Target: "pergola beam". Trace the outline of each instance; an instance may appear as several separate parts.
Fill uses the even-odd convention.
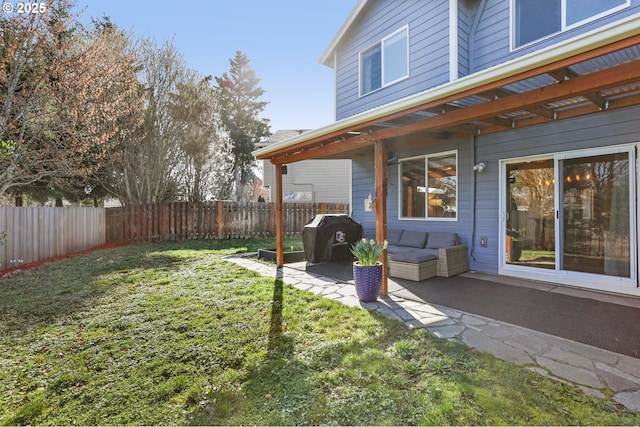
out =
[[[351,141],[350,135],[357,133],[369,134],[369,140],[382,139],[394,137],[394,130],[409,133],[430,128],[425,121],[425,127],[386,129],[371,132],[379,123],[392,122],[397,119],[426,111],[432,111],[447,117],[453,113],[460,114],[466,121],[474,120],[497,124],[504,129],[506,122],[500,120],[491,122],[491,116],[501,115],[496,113],[478,115],[478,110],[469,111],[469,107],[452,107],[450,103],[472,96],[479,96],[493,100],[485,104],[491,105],[499,101],[521,101],[523,98],[512,98],[520,96],[504,89],[507,86],[531,78],[545,74],[553,76],[560,83],[539,89],[552,91],[556,87],[562,87],[575,81],[584,82],[601,72],[580,76],[568,67],[617,51],[636,45],[640,43],[640,34],[636,34],[624,39],[541,66],[435,100],[427,101],[418,105],[348,126],[300,142],[292,146],[287,146],[260,157],[259,159],[282,163],[288,162],[280,159],[323,144],[340,140],[344,137]],[[579,91],[581,95],[597,93],[598,90],[589,89],[588,85],[576,84],[581,87]],[[500,111],[503,115],[520,109],[516,102]],[[636,62],[623,68],[638,77],[638,72],[632,70],[640,65]],[[305,159],[312,158],[312,156],[299,155],[295,158]],[[624,84],[625,77],[621,76],[620,84]],[[451,127],[464,126],[464,123],[459,123]],[[518,120],[514,119],[514,127],[518,126]],[[602,109],[602,101],[598,106]]]
[[[387,179],[386,164],[388,151],[385,142],[381,140],[376,140],[374,145],[375,169],[375,188],[376,196],[375,200],[376,230],[376,240],[381,241],[386,240],[387,218],[387,207],[386,203],[387,195]],[[388,273],[387,250],[384,250],[379,259],[383,265],[381,295],[388,295]]]
[[[592,92],[594,93],[588,93],[583,95],[588,101],[595,105],[602,111],[606,110],[608,107],[608,102],[601,96],[596,92]]]
[[[276,174],[275,173],[276,198],[276,263],[278,268],[284,267],[284,232],[283,209],[283,192],[282,169],[282,165],[275,164]]]
[[[551,71],[547,73],[555,79],[560,82],[573,78],[578,77],[579,75],[567,67],[566,67]]]
[[[368,147],[373,145],[373,140],[357,136],[340,140],[326,143],[326,144],[300,151],[294,153],[276,157],[272,159],[272,163],[280,164],[291,163],[311,158],[317,159],[320,158],[325,158],[338,155],[343,153]]]
[[[557,101],[604,90],[612,87],[619,86],[639,81],[640,59],[628,63],[565,81],[559,84],[547,86],[488,102],[467,107],[437,116],[429,117],[400,129],[385,130],[374,132],[372,136],[381,139],[385,139],[426,130],[436,130],[463,125],[472,120],[483,121],[499,115],[503,115],[513,111],[527,110]]]

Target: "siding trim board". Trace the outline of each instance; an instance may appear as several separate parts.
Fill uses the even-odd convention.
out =
[[[458,60],[459,56],[458,35],[458,19],[459,14],[458,7],[458,0],[449,0],[449,74],[449,82],[457,80],[459,76],[459,65]]]

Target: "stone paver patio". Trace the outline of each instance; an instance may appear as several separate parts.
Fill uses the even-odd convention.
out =
[[[477,350],[490,353],[498,358],[512,362],[559,381],[575,384],[587,393],[603,398],[609,389],[617,402],[634,411],[640,411],[640,359],[620,354],[491,319],[441,306],[432,305],[425,301],[416,301],[394,296],[393,292],[374,303],[363,303],[358,300],[354,285],[286,266],[280,269],[246,255],[235,255],[225,258],[268,277],[280,278],[286,283],[301,289],[333,299],[349,306],[375,310],[388,317],[404,321],[409,327],[425,329],[437,336],[446,339],[456,339]]]

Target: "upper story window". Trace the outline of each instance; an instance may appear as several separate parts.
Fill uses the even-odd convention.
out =
[[[609,14],[628,6],[631,0],[513,0],[513,44],[515,49],[532,42]]]
[[[457,215],[457,151],[449,152],[402,160],[399,167],[400,189],[399,201],[400,211],[400,218],[407,219],[456,219]]]
[[[364,95],[408,77],[408,27],[404,27],[365,50],[360,53],[360,94]]]

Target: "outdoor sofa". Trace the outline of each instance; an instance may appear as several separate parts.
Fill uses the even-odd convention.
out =
[[[469,270],[467,247],[460,244],[460,239],[457,233],[451,232],[427,232],[396,229],[387,229],[389,276],[416,281],[421,281],[434,276],[449,277],[465,272]]]

